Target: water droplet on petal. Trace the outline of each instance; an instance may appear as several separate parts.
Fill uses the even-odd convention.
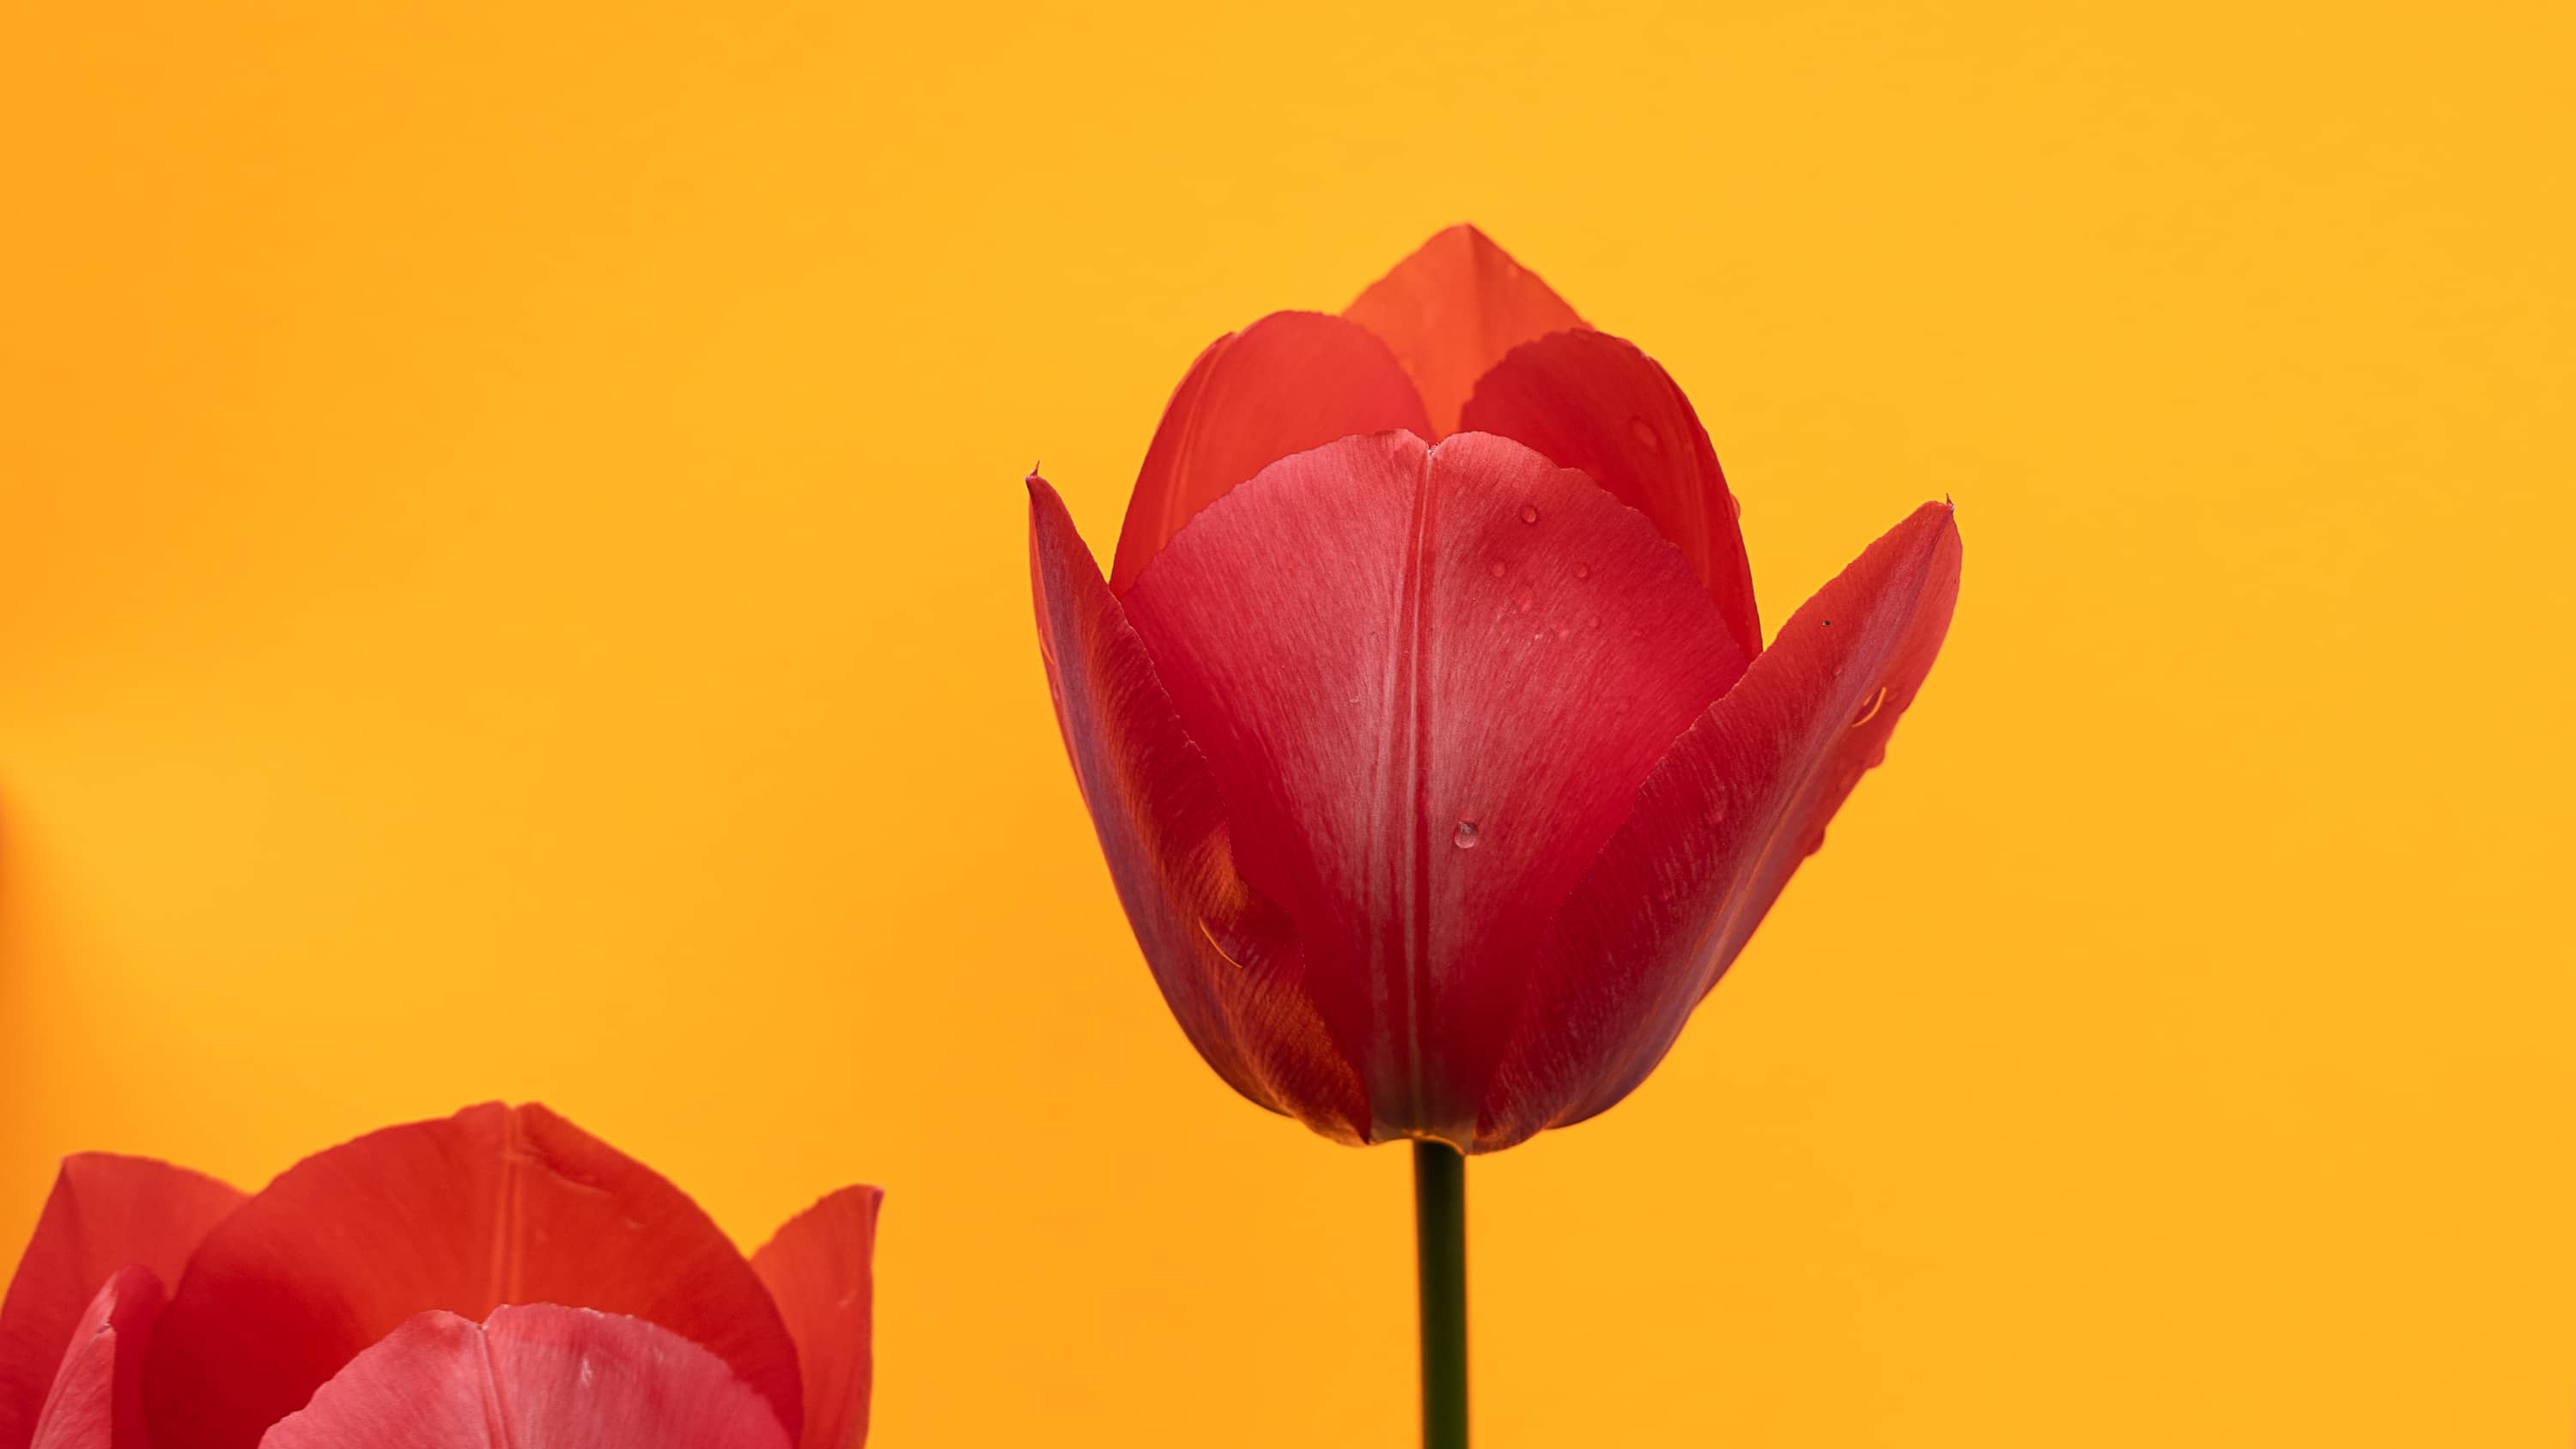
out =
[[[1633,435],[1641,445],[1651,452],[1660,453],[1662,449],[1661,439],[1655,428],[1646,420],[1641,417],[1631,419],[1630,428]]]
[[[1573,569],[1574,577],[1579,580],[1589,578],[1591,571],[1587,564],[1577,563]]]
[[[1888,690],[1883,683],[1873,694],[1866,705],[1852,722],[1852,727],[1857,728],[1866,724],[1878,714],[1883,706]]]
[[[1506,565],[1501,562],[1494,562],[1489,567],[1489,574],[1497,579],[1505,577],[1508,570]]]
[[[1462,818],[1457,822],[1453,837],[1453,844],[1458,848],[1464,850],[1475,848],[1479,842],[1480,826],[1476,820],[1469,818]]]
[[[1519,595],[1516,601],[1517,612],[1524,615],[1529,613],[1533,610],[1535,601],[1534,596],[1530,591],[1524,590]]]
[[[1539,520],[1540,514],[1538,509],[1533,505],[1525,505],[1520,511],[1521,522],[1534,525]]]

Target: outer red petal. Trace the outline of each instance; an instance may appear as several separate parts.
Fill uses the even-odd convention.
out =
[[[1629,809],[1640,781],[1679,735],[1745,666],[1679,551],[1591,480],[1506,439],[1464,433],[1432,449],[1401,432],[1340,442],[1281,461],[1212,506],[1169,544],[1124,598],[1128,614],[1233,812],[1237,858],[1248,881],[1288,910],[1307,955],[1307,981],[1339,1048],[1369,1085],[1371,1138],[1425,1134],[1466,1145],[1542,926]]]
[[[643,1320],[551,1305],[499,1308],[483,1326],[446,1312],[423,1312],[359,1355],[313,1395],[309,1406],[278,1421],[259,1442],[266,1449],[788,1449],[792,1442],[765,1398],[707,1349]]]
[[[104,1283],[129,1265],[142,1265],[162,1282],[175,1282],[206,1231],[246,1199],[239,1190],[201,1174],[151,1159],[90,1152],[65,1158],[34,1234],[0,1305],[0,1449],[25,1449],[66,1344]]]
[[[1661,367],[1631,343],[1595,330],[1558,332],[1515,348],[1479,381],[1461,416],[1461,428],[1505,435],[1528,445],[1561,466],[1580,469],[1654,522],[1664,536],[1680,547],[1711,594],[1739,648],[1748,660],[1762,651],[1762,634],[1735,504],[1706,433],[1684,393]]]
[[[805,1418],[800,1449],[855,1449],[866,1441],[871,1380],[872,1249],[882,1192],[875,1187],[853,1186],[827,1196],[790,1221],[751,1260],[779,1308],[798,1347],[804,1393]]]
[[[1052,488],[1032,475],[1030,548],[1038,632],[1060,729],[1120,898],[1165,999],[1194,1047],[1231,1086],[1256,1103],[1297,1117],[1324,1134],[1356,1142],[1367,1127],[1365,1099],[1350,1067],[1337,1056],[1305,993],[1303,953],[1279,910],[1248,887],[1236,869],[1226,810],[1203,755],[1184,730],[1147,654]]]
[[[144,1395],[156,1449],[245,1449],[359,1352],[419,1312],[438,1307],[479,1317],[506,1303],[563,1302],[646,1318],[710,1348],[769,1400],[791,1435],[801,1422],[797,1353],[779,1313],[747,1261],[693,1202],[663,1178],[541,1106],[481,1105],[445,1119],[388,1128],[311,1157],[287,1171],[207,1235],[156,1332]]]
[[[147,1449],[139,1398],[141,1364],[153,1323],[165,1303],[162,1283],[150,1268],[135,1264],[112,1274],[78,1319],[33,1426],[32,1449]]]
[[[1445,434],[1461,427],[1460,411],[1482,375],[1518,345],[1551,333],[1585,325],[1575,312],[1545,284],[1472,225],[1456,225],[1435,235],[1357,298],[1342,314],[1382,338],[1414,380],[1434,428]]]
[[[1548,934],[1521,1020],[1479,1125],[1480,1145],[1495,1149],[1605,1110],[1639,1084],[1672,1044],[1690,1012],[1727,968],[1864,771],[1882,761],[1888,737],[1927,676],[1948,627],[1960,581],[1961,545],[1948,505],[1928,504],[1878,541],[1802,607],[1734,688],[1680,739],[1638,793],[1634,813],[1593,863]]]
[[[1129,506],[1110,577],[1112,590],[1122,593],[1163,544],[1205,505],[1279,458],[1350,435],[1402,428],[1429,431],[1420,396],[1386,344],[1353,321],[1312,312],[1278,312],[1213,343],[1201,354],[1171,398],[1147,455]]]

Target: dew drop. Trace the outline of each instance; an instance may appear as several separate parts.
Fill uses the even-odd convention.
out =
[[[1524,590],[1519,595],[1516,601],[1517,612],[1524,615],[1529,614],[1533,610],[1535,603],[1534,595],[1530,591]]]
[[[1478,845],[1480,836],[1480,826],[1476,820],[1469,818],[1462,818],[1457,822],[1453,837],[1453,844],[1460,850],[1474,849]]]
[[[1506,576],[1507,566],[1501,562],[1494,562],[1489,567],[1489,572],[1491,576],[1498,579]]]
[[[1662,441],[1656,429],[1644,418],[1632,418],[1630,425],[1631,432],[1638,442],[1650,452],[1658,453],[1662,452]]]
[[[1866,724],[1878,714],[1883,706],[1888,688],[1882,684],[1877,689],[1861,712],[1852,722],[1852,727],[1857,728]]]
[[[1574,577],[1579,580],[1586,579],[1590,576],[1591,572],[1587,564],[1577,563],[1573,570]]]
[[[1523,523],[1533,525],[1538,522],[1540,515],[1539,510],[1533,505],[1525,505],[1520,511],[1520,518]]]

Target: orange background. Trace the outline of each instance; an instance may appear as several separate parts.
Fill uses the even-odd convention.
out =
[[[1233,1099],[1186,1049],[1133,951],[1054,735],[1025,596],[1023,472],[1039,458],[1105,552],[1163,396],[1202,343],[1276,305],[1337,307],[1438,225],[1472,218],[1692,390],[1736,484],[1769,621],[1922,498],[1957,496],[1969,564],[1951,647],[1893,749],[1654,1081],[1610,1116],[1472,1166],[1474,1309],[1482,1444],[2564,1446],[2576,1424],[2576,990],[2566,935],[2571,319],[2567,6],[1422,7],[680,7],[259,4],[22,7],[0,59],[0,1234],[24,1234],[58,1153],[91,1145],[170,1155],[252,1184],[320,1144],[487,1096],[545,1099],[674,1175],[745,1240],[837,1182],[883,1182],[879,1444],[1404,1444],[1413,1402],[1406,1155],[1339,1149]]]

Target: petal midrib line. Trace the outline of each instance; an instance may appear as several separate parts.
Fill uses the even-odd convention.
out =
[[[1437,452],[1429,449],[1416,473],[1402,568],[1397,585],[1385,694],[1387,729],[1381,750],[1377,797],[1381,807],[1371,835],[1379,845],[1380,878],[1375,891],[1391,909],[1383,916],[1390,928],[1379,933],[1376,968],[1392,964],[1397,970],[1372,969],[1372,981],[1400,981],[1400,998],[1380,1005],[1402,1013],[1395,1035],[1401,1042],[1410,1121],[1425,1121],[1422,1021],[1423,974],[1430,956],[1431,803],[1428,770],[1434,701],[1423,681],[1436,634],[1427,600],[1434,583],[1437,504],[1432,478]]]
[[[510,1424],[510,1418],[499,1369],[493,1358],[488,1323],[472,1330],[476,1350],[483,1372],[484,1406],[491,1449],[518,1449]]]
[[[503,1112],[503,1140],[495,1191],[493,1240],[488,1271],[487,1300],[479,1309],[485,1315],[498,1306],[520,1302],[525,1269],[524,1241],[526,1220],[527,1166],[534,1152],[517,1109]]]

